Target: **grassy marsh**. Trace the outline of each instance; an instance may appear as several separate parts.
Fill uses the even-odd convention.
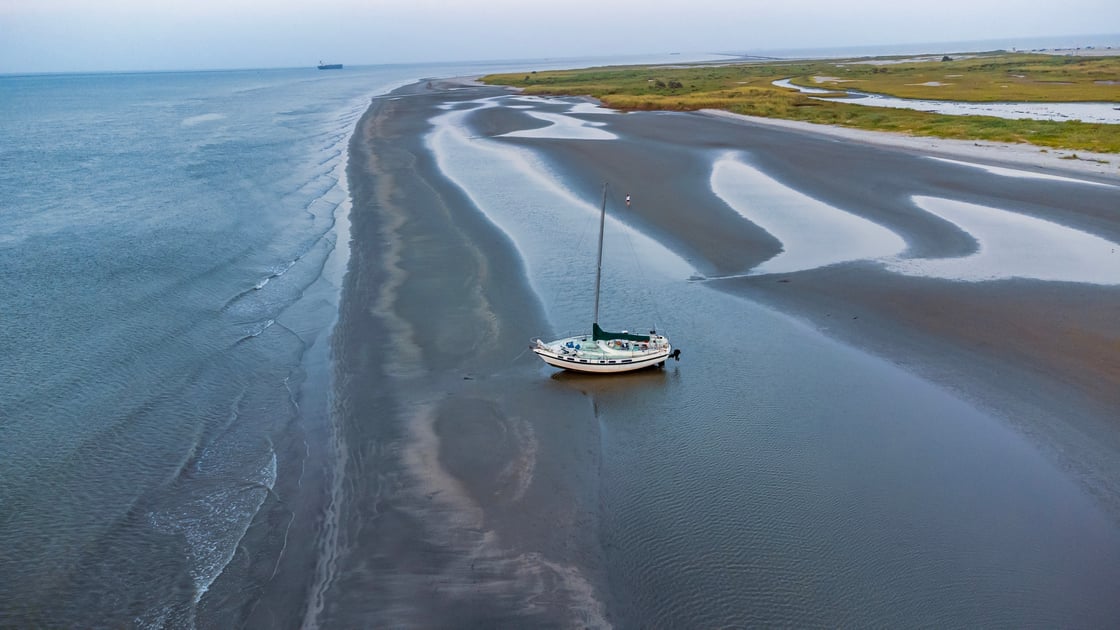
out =
[[[956,56],[953,60],[900,58],[805,61],[755,62],[683,66],[630,66],[492,75],[482,78],[487,83],[515,86],[532,95],[590,95],[617,109],[690,111],[711,108],[743,114],[935,137],[1029,143],[1046,147],[1120,154],[1120,124],[1016,120],[985,116],[954,116],[900,109],[886,109],[844,103],[842,99],[822,100],[771,85],[771,81],[788,78],[796,85],[836,90],[855,89],[905,98],[982,102],[1005,101],[1063,102],[1091,101],[1114,102],[1120,107],[1120,57],[1073,57],[1035,54],[981,53]]]

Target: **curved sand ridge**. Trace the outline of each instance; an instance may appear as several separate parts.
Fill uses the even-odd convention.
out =
[[[902,274],[965,281],[978,281],[1014,278],[1120,285],[1120,245],[1095,235],[1011,211],[933,197],[914,197],[917,206],[950,222],[977,240],[979,251],[969,256],[944,259],[909,258],[904,255],[905,241],[887,228],[816,200],[783,185],[745,163],[734,153],[726,153],[715,160],[711,180],[713,192],[749,221],[754,222],[781,241],[784,251],[751,270],[750,275],[789,273],[857,260],[879,260],[890,270]],[[1075,182],[1079,180],[993,167],[980,167],[1002,176],[1048,178]]]
[[[826,266],[854,260],[875,259],[898,254],[906,249],[906,242],[893,232],[873,222],[816,200],[783,185],[744,162],[738,153],[728,152],[717,158],[712,168],[711,185],[714,193],[745,218],[766,230],[783,244],[783,252],[751,270],[751,274],[786,273]]]
[[[538,294],[548,300],[554,296],[585,295],[588,288],[586,273],[592,269],[587,260],[554,254],[559,251],[568,251],[586,240],[586,218],[599,215],[598,198],[584,199],[576,196],[537,151],[475,136],[466,123],[471,114],[497,105],[496,99],[482,99],[469,103],[475,107],[451,110],[430,120],[435,127],[426,140],[441,172],[464,191],[478,209],[509,237],[530,270],[530,281]],[[689,263],[657,241],[616,218],[611,207],[606,219],[608,232],[625,234],[631,245],[642,253],[644,267],[665,277],[684,279],[695,273]],[[534,138],[569,139],[584,137],[583,121],[559,114],[550,114],[553,124],[535,131]],[[548,310],[557,321],[583,321],[586,312],[564,312],[565,304],[549,303]],[[605,291],[628,292],[628,287],[611,287],[605,278]],[[570,208],[558,221],[554,215],[553,208]],[[631,256],[629,251],[611,251],[604,255]]]
[[[1110,285],[1120,283],[1120,245],[1088,233],[1051,222],[1000,209],[946,199],[927,197],[914,197],[917,206],[953,223],[976,238],[979,245],[977,253],[965,257],[944,259],[902,259],[887,262],[887,269],[910,275],[970,281],[1022,278]]]
[[[857,260],[878,260],[890,270],[902,274],[972,282],[1011,278],[1110,284],[1120,284],[1120,245],[1088,233],[1016,213],[1011,209],[998,209],[944,199],[915,197],[917,206],[950,222],[970,235],[978,244],[978,252],[968,256],[948,259],[921,259],[905,257],[906,240],[883,226],[807,196],[780,183],[749,165],[740,152],[726,152],[713,159],[711,191],[742,216],[782,241],[783,252],[750,270],[750,275],[789,273]],[[551,123],[545,127],[507,133],[499,137],[610,140],[618,137],[597,127],[604,123],[589,122],[563,113],[529,112],[532,117]],[[1098,186],[1109,185],[1080,179],[939,158],[941,161],[980,168],[999,176],[1045,179]],[[606,113],[612,111],[582,103],[570,107],[569,113]],[[569,105],[560,101],[537,99],[541,102]],[[448,114],[458,120],[466,113],[456,112]],[[478,105],[486,107],[494,106],[492,100]]]

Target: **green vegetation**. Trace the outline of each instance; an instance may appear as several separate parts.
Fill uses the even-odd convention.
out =
[[[850,88],[905,98],[983,102],[1004,101],[1062,102],[1099,101],[1120,103],[1120,57],[1075,57],[1031,54],[983,53],[942,60],[917,61],[906,58],[777,62],[753,62],[684,66],[632,66],[494,75],[483,78],[486,83],[521,87],[526,93],[542,95],[591,95],[610,107],[623,110],[674,110],[721,109],[736,113],[936,137],[1031,143],[1048,147],[1120,154],[1120,125],[1007,119],[984,116],[953,116],[899,109],[886,109],[843,103],[843,91],[834,92],[832,100],[822,100],[771,85],[774,80],[789,78],[794,85],[841,90]]]

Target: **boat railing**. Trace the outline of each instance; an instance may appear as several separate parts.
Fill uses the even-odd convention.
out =
[[[605,344],[605,350],[610,353],[624,356],[629,355],[635,356],[642,355],[664,349],[665,345],[652,340],[648,342],[614,340]]]
[[[563,336],[550,344],[535,338],[530,346],[549,348],[551,344],[560,343],[559,348],[560,354],[575,354],[580,351],[591,350],[594,346],[594,352],[600,352],[619,357],[634,357],[645,356],[653,352],[664,350],[668,347],[668,342],[664,337],[657,335],[658,339],[652,339],[648,342],[621,340],[604,340],[602,344],[597,344],[588,333],[576,333]],[[572,344],[568,347],[564,342]]]
[[[592,333],[584,330],[573,331],[563,332],[553,337],[556,339],[585,338],[591,342]],[[639,335],[643,335],[653,337],[666,337],[660,331],[651,334],[649,328],[636,327],[634,328],[627,328],[619,329],[618,332]],[[612,331],[616,330],[612,328]]]

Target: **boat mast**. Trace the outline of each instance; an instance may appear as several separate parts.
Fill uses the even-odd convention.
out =
[[[595,294],[593,323],[597,325],[598,319],[599,305],[603,247],[605,216],[605,209],[607,197],[607,184],[604,182],[601,209],[599,231],[598,250],[596,274]]]

